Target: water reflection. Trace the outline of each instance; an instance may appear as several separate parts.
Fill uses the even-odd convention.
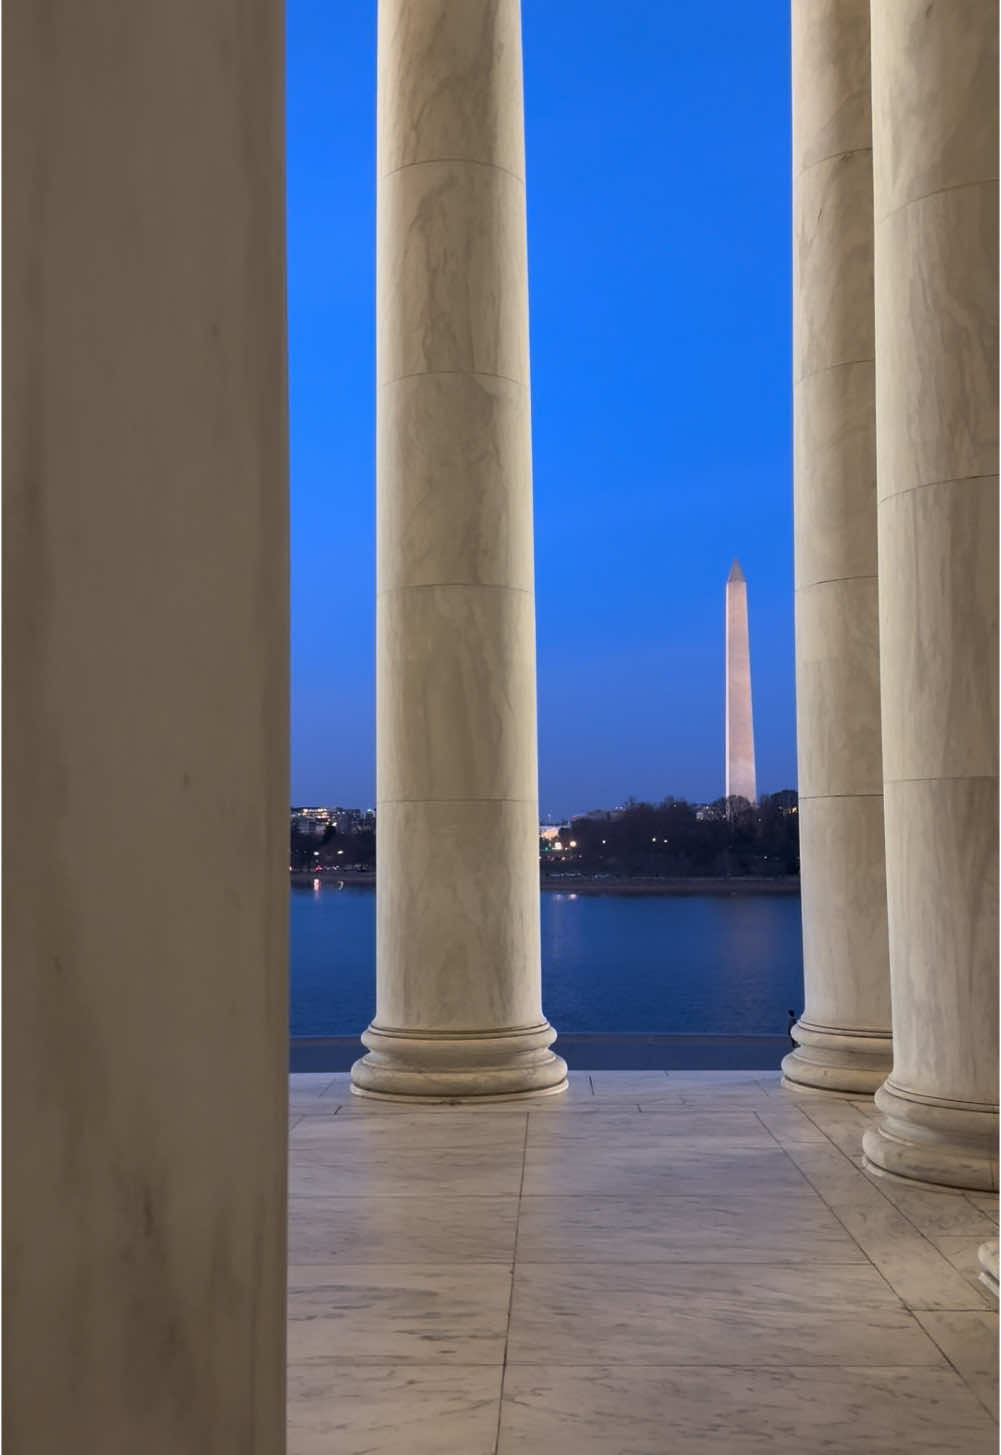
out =
[[[686,898],[582,896],[572,892],[548,892],[540,896],[544,1010],[560,1032],[785,1034],[787,1007],[802,1005],[802,961],[799,898],[760,896]],[[291,921],[291,1026],[293,1035],[358,1034],[368,1023],[374,1011],[375,897],[373,889],[344,885],[342,892],[293,891]]]

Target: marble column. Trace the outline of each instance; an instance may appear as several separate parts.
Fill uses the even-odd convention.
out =
[[[4,266],[4,1018],[5,1450],[281,1455],[285,1447],[285,1173],[287,1130],[287,463],[284,266],[283,7],[277,0],[50,0],[9,0],[4,17],[4,171],[8,189]]]
[[[377,767],[378,789],[377,1010],[363,1041],[370,1053],[352,1068],[355,1092],[438,1099],[552,1093],[565,1087],[565,1064],[549,1049],[556,1036],[541,1008],[534,606],[526,230],[519,0],[380,0],[378,43],[377,409]]]
[[[869,1166],[907,1178],[966,1188],[997,1188],[998,965],[997,834],[998,230],[998,9],[996,0],[873,0],[872,20],[879,581],[887,883],[894,1040],[893,1071],[875,1097],[882,1119],[863,1139]]]
[[[842,1094],[873,1094],[891,1067],[890,998],[883,835],[876,548],[872,166],[869,67],[869,0],[792,0],[794,301],[794,488],[798,768],[805,1008],[792,1033],[798,1045],[782,1062],[786,1083]]]

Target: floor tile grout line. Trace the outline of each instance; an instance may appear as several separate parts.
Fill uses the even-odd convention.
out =
[[[522,1168],[515,1213],[514,1241],[510,1263],[511,1268],[507,1318],[498,1399],[497,1422],[493,1455],[498,1455],[500,1445],[505,1382],[508,1360],[515,1285],[522,1199],[527,1165],[527,1150],[530,1116],[526,1113],[522,1151]]]
[[[915,1312],[914,1317],[927,1338],[929,1338],[968,1391],[981,1406],[986,1409],[989,1415],[997,1422],[997,1418],[960,1369],[932,1333],[921,1322]],[[944,1312],[948,1313],[963,1312],[978,1312],[978,1310],[939,1310],[924,1309],[917,1312],[928,1313]],[[982,1312],[990,1312],[985,1308]]]
[[[809,1176],[803,1169],[798,1169],[838,1223],[862,1254],[866,1261],[874,1270],[893,1296],[913,1320],[917,1322],[911,1309],[883,1273],[876,1265],[866,1250],[858,1241],[838,1213]],[[782,1148],[792,1165],[799,1166],[789,1153],[787,1149]],[[828,1139],[830,1146],[840,1153],[840,1149]],[[778,1138],[774,1139],[778,1142]]]
[[[551,1258],[522,1258],[518,1266],[529,1268],[604,1268],[611,1269],[645,1267],[730,1267],[755,1272],[764,1270],[793,1268],[856,1269],[866,1266],[867,1258],[818,1258],[812,1254],[795,1263],[776,1254],[770,1258],[746,1259],[722,1257],[708,1252],[698,1256],[649,1257],[638,1259],[599,1259],[582,1255],[553,1262]],[[381,1255],[378,1259],[334,1259],[288,1262],[289,1270],[317,1268],[344,1270],[355,1268],[399,1269],[406,1268],[448,1269],[511,1268],[511,1257],[481,1257],[458,1260],[441,1257],[417,1257],[388,1259]],[[921,1307],[913,1311],[922,1313],[991,1313],[986,1307]],[[307,1283],[289,1291],[307,1291],[337,1286],[336,1276],[332,1283]]]
[[[832,1215],[859,1249],[866,1261],[874,1270],[909,1317],[933,1343],[967,1388],[971,1388],[961,1373],[938,1343],[921,1324],[914,1306],[906,1301],[902,1296],[893,1286],[889,1279],[879,1267],[854,1235],[837,1210],[827,1199],[804,1171],[800,1170]],[[932,1251],[945,1261],[944,1257],[914,1224],[906,1217],[905,1219],[927,1246]],[[829,1144],[857,1171],[852,1162],[834,1142]],[[932,1310],[919,1310],[925,1312],[934,1312],[939,1311],[946,1312],[961,1311],[959,1310]],[[797,1165],[787,1150],[786,1154],[793,1165]],[[976,1309],[972,1310],[960,1310],[966,1312],[976,1312]],[[889,1203],[889,1199],[883,1199]],[[891,1202],[889,1206],[895,1206]]]
[[[829,1145],[848,1165],[855,1172],[863,1178],[868,1186],[872,1188],[880,1194],[886,1204],[890,1207],[904,1219],[912,1229],[934,1252],[938,1253],[940,1257],[944,1257],[914,1220],[888,1196],[880,1184],[881,1179],[868,1176],[863,1168],[860,1168],[852,1159],[827,1133],[824,1128],[817,1123],[804,1112],[808,1120],[824,1135],[825,1139]],[[811,1185],[829,1208],[834,1211],[833,1206],[815,1186],[809,1178],[807,1178]],[[954,1192],[947,1192],[930,1194],[946,1197],[954,1196]],[[915,1184],[914,1191],[924,1191],[927,1190]],[[795,1159],[789,1158],[796,1166]],[[799,1110],[801,1109],[797,1106],[792,1109]],[[962,1190],[955,1190],[963,1195]],[[770,1135],[775,1136],[768,1128]],[[781,1142],[778,1142],[778,1138],[775,1139],[781,1147]],[[809,1144],[799,1144],[802,1145],[811,1145]]]
[[[863,1177],[868,1185],[878,1192],[888,1206],[892,1208],[939,1257],[943,1256],[912,1217],[889,1197],[881,1185],[882,1178],[867,1176],[864,1168],[859,1167],[843,1149],[831,1140],[832,1147],[848,1164],[857,1174]],[[953,1193],[947,1192],[931,1192],[932,1196],[952,1197]],[[928,1190],[916,1184],[913,1190],[919,1192]]]
[[[877,1370],[896,1371],[945,1370],[946,1365],[930,1364],[887,1364],[850,1362],[797,1363],[714,1363],[703,1361],[684,1363],[652,1363],[644,1361],[592,1361],[568,1363],[551,1359],[546,1365],[561,1369],[612,1367],[622,1369],[680,1370],[704,1369],[755,1373],[778,1370]],[[400,1368],[434,1369],[497,1368],[497,1363],[459,1362],[443,1365],[439,1359],[380,1360],[377,1356],[349,1357],[330,1359],[290,1359],[287,1367],[299,1370],[331,1367],[379,1368],[381,1363]],[[538,1361],[509,1361],[514,1368],[538,1368]],[[948,1372],[955,1372],[950,1364]]]

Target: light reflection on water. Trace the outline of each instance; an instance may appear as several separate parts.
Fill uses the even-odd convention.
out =
[[[560,1032],[785,1034],[787,1009],[802,1010],[802,959],[799,897],[775,895],[720,897],[595,896],[548,892],[541,895],[543,1001],[546,1014]],[[374,1014],[375,891],[367,887],[324,888],[320,891],[291,889],[291,1033],[295,1035],[357,1035]]]

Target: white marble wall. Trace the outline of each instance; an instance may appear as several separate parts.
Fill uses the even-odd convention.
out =
[[[377,759],[379,838],[377,1017],[364,1038],[371,1054],[354,1067],[355,1089],[377,1095],[480,1095],[559,1089],[566,1069],[547,1049],[555,1036],[542,1015],[539,934],[535,646],[527,275],[520,25],[518,0],[382,0],[379,11],[377,327],[378,443]]]
[[[884,862],[876,560],[872,150],[870,113],[869,0],[792,0],[793,117],[795,538],[797,719],[805,1009],[793,1034],[799,1044],[782,1065],[788,1082],[841,1093],[872,1093],[891,1065],[889,975]]]
[[[283,144],[283,12],[277,0],[10,1],[5,14],[5,379],[5,1106],[4,1141],[5,1447],[14,1452],[279,1455],[284,1448],[285,1186],[287,1075],[287,484]]]
[[[981,1188],[997,1187],[997,595],[998,465],[997,0],[955,0],[949,5],[880,0],[872,15],[878,435],[880,617],[888,900],[894,1031],[894,1071],[876,1098],[883,1118],[864,1144],[870,1163],[903,1176]]]

